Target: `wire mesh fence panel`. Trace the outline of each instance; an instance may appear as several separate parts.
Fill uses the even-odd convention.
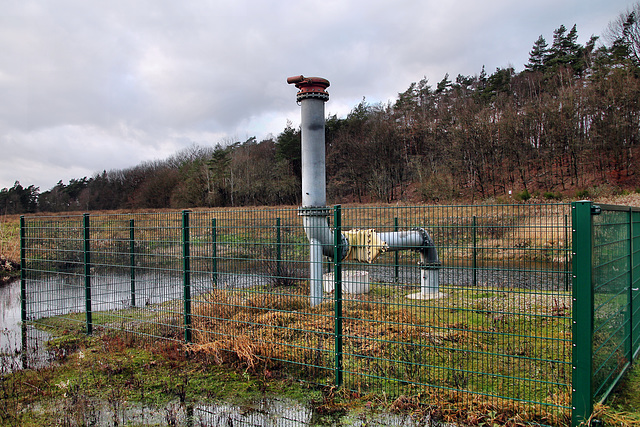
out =
[[[263,209],[258,210],[207,212],[194,216],[192,232],[201,237],[199,245],[193,245],[192,272],[198,285],[193,301],[193,350],[209,355],[215,360],[252,366],[264,363],[271,370],[284,369],[307,381],[331,385],[333,368],[333,314],[322,307],[311,307],[309,299],[308,269],[309,259],[308,244],[296,209]]]
[[[72,326],[82,329],[87,322],[84,315],[85,307],[84,260],[83,253],[83,218],[79,216],[52,218],[36,218],[30,222],[24,233],[25,255],[29,261],[29,269],[23,272],[29,282],[25,294],[27,319],[61,326]]]
[[[570,204],[536,205],[397,207],[347,207],[340,212],[342,242],[336,250],[340,259],[322,258],[322,303],[310,297],[310,248],[299,209],[221,209],[206,211],[25,218],[27,321],[39,328],[76,328],[79,332],[106,331],[137,334],[152,340],[184,343],[187,350],[218,363],[265,369],[322,385],[341,383],[350,390],[387,396],[422,395],[463,403],[511,408],[529,405],[525,411],[563,416],[571,406],[571,279]],[[335,267],[341,269],[341,298],[336,292]],[[333,231],[335,218],[327,218],[327,227]]]
[[[493,403],[505,399],[514,404],[535,403],[541,412],[566,413],[570,407],[571,363],[571,314],[569,233],[567,228],[569,207],[564,205],[511,206],[449,206],[398,208],[344,208],[343,230],[373,228],[380,231],[425,229],[431,236],[439,255],[439,266],[421,264],[420,247],[398,252],[392,250],[384,252],[372,263],[347,259],[343,264],[343,308],[345,385],[355,390],[382,393],[390,396],[411,395],[426,389],[444,399]],[[367,282],[353,285],[350,280]],[[433,274],[437,275],[437,286],[433,282]]]
[[[602,206],[602,213],[593,216],[594,241],[593,256],[593,334],[592,342],[593,372],[593,395],[596,400],[606,396],[618,380],[619,375],[625,370],[633,357],[633,341],[632,300],[633,296],[632,275],[636,267],[634,262],[633,233],[634,214],[628,208],[624,210],[609,206]]]

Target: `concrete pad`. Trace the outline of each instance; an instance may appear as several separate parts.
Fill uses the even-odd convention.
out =
[[[406,296],[407,298],[417,300],[424,300],[437,299],[446,297],[445,293],[438,292],[428,293],[417,292],[419,293],[410,294]]]

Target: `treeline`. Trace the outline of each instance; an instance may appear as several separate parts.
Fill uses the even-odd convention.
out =
[[[637,156],[640,139],[640,50],[639,25],[640,2],[609,26],[608,42],[598,47],[596,36],[581,46],[576,27],[555,29],[550,43],[541,35],[534,43],[523,71],[517,72],[511,67],[499,68],[489,75],[483,67],[478,75],[450,78],[448,74],[434,86],[425,79],[412,84],[391,103],[371,105],[363,100],[345,117],[329,116],[326,125],[327,181],[329,202],[391,202],[401,200],[431,202],[506,196],[510,191],[525,198],[536,192],[552,199],[600,186],[633,190],[639,185]],[[50,190],[39,194],[37,188],[16,186],[0,191],[0,208],[5,212],[15,212],[182,207],[300,204],[300,131],[289,124],[277,137],[206,147],[191,147],[166,160],[144,163],[131,169],[106,171],[95,176],[58,184]]]
[[[36,187],[23,188],[17,181],[12,188],[0,190],[0,207],[3,213],[42,212],[158,208],[177,208],[207,206],[228,206],[286,204],[295,204],[299,198],[300,184],[296,174],[291,172],[289,162],[281,157],[274,140],[265,140],[258,143],[253,137],[246,141],[212,147],[193,146],[181,151],[168,159],[144,163],[129,169],[105,171],[92,177],[72,180],[66,185],[61,181],[49,191],[39,193]],[[286,134],[286,130],[278,139],[283,140]]]

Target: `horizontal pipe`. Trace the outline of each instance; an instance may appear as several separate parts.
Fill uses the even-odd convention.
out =
[[[377,233],[378,237],[387,245],[386,251],[391,251],[412,250],[420,253],[421,257],[421,265],[435,267],[441,265],[434,242],[426,230],[419,228],[407,231],[389,232]],[[304,228],[308,239],[316,240],[322,246],[322,254],[332,259],[334,256],[333,251],[334,233],[329,225],[328,218],[324,213],[329,211],[325,208],[300,208],[300,215],[304,216]],[[342,248],[341,255],[341,259],[345,258],[349,250],[349,242],[345,235],[341,233]]]
[[[421,264],[425,266],[437,266],[441,265],[435,245],[431,237],[426,230],[420,228],[416,228],[408,231],[388,232],[378,233],[378,237],[388,245],[387,251],[411,250],[419,252],[421,256]]]

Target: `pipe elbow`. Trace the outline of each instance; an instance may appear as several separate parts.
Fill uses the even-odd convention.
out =
[[[287,78],[287,84],[294,84],[299,91],[297,94],[297,99],[298,101],[309,98],[317,98],[325,101],[329,99],[329,93],[325,90],[330,86],[330,82],[326,79],[319,77],[305,77],[303,75],[295,76]]]
[[[422,238],[422,243],[418,249],[421,256],[421,265],[428,267],[439,267],[441,264],[435,244],[433,240],[426,230],[422,228],[415,228],[421,234]]]
[[[330,259],[334,259],[334,246],[335,232],[329,225],[328,218],[326,214],[328,212],[326,208],[320,207],[307,207],[299,209],[299,215],[303,216],[303,220],[305,233],[310,241],[314,241],[322,247],[322,254]],[[339,239],[340,239],[339,257],[341,261],[347,256],[349,249],[349,244],[347,239],[344,234],[340,233]]]
[[[296,84],[296,85],[304,80],[304,76],[302,75],[298,75],[300,76],[296,76],[288,77],[287,79],[287,83],[290,84]]]

